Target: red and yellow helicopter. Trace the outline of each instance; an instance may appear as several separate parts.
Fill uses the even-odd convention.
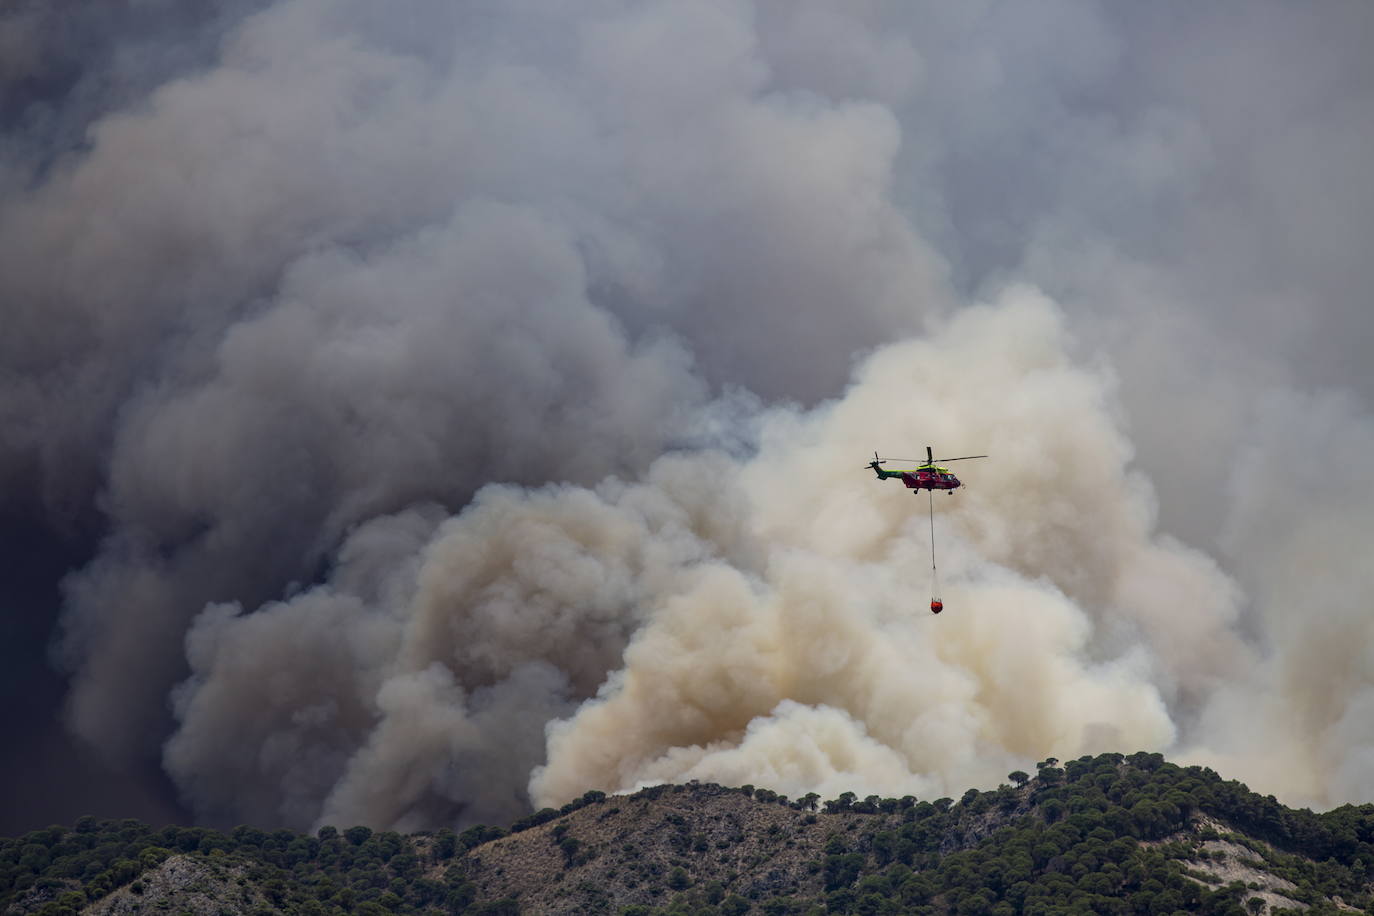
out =
[[[939,590],[938,571],[936,567],[933,510],[933,492],[938,489],[947,491],[951,494],[963,484],[951,471],[936,463],[989,457],[984,455],[934,459],[932,447],[927,446],[927,459],[923,464],[914,459],[903,459],[899,458],[881,459],[875,451],[874,459],[866,466],[874,471],[880,480],[898,478],[917,496],[921,489],[926,489],[930,498],[931,551],[932,567],[932,592],[930,607],[931,613],[940,614],[944,607]],[[899,470],[884,470],[881,466],[888,461],[918,464],[914,468]]]
[[[984,455],[934,459],[932,447],[927,446],[927,460],[919,464],[917,459],[892,458],[880,459],[875,451],[874,458],[867,466],[875,471],[879,479],[899,478],[916,496],[922,488],[930,491],[939,490],[953,491],[963,485],[958,478],[946,467],[941,466],[936,463],[989,457]],[[904,470],[885,470],[879,466],[890,461],[908,463],[918,463],[917,467]]]

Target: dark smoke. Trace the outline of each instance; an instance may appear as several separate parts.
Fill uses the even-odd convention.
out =
[[[90,809],[178,817],[164,779],[200,820],[305,826],[336,818],[410,827],[512,816],[536,800],[666,778],[740,778],[780,786],[954,787],[1041,756],[1110,745],[1090,701],[1016,733],[1008,704],[966,705],[963,688],[998,677],[969,652],[880,614],[836,635],[832,613],[877,575],[879,608],[922,586],[873,541],[912,535],[870,489],[831,474],[875,446],[899,452],[931,442],[1000,453],[950,513],[950,534],[984,621],[1039,608],[1046,615],[1043,683],[1119,701],[1139,713],[1117,738],[1214,761],[1296,801],[1324,804],[1373,798],[1363,717],[1371,670],[1361,656],[1372,384],[1365,367],[1374,211],[1374,63],[1369,6],[1012,4],[601,3],[573,8],[283,0],[196,6],[133,0],[110,5],[17,3],[0,11],[0,506],[9,565],[3,595],[7,723],[19,737],[3,778],[79,748],[80,762],[0,830],[71,817],[61,784],[97,781]],[[838,662],[834,687],[808,694],[788,678],[814,638],[861,654],[886,641],[943,659],[909,695],[865,694]],[[732,609],[777,628],[734,662],[757,678],[734,695],[684,696],[674,675],[723,657],[687,625],[704,615],[729,630]],[[1264,727],[1236,731],[1242,698]],[[809,589],[831,596],[829,610],[796,604]],[[1254,762],[1255,734],[1284,750]],[[603,724],[629,743],[606,757]],[[625,729],[646,708],[661,730]],[[934,734],[951,749],[943,758],[919,750]],[[777,755],[828,747],[803,765]]]

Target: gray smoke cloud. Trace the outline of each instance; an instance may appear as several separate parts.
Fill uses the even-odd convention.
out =
[[[1368,309],[1374,86],[1367,7],[1010,5],[610,2],[570,9],[280,0],[178,19],[163,3],[75,16],[27,4],[0,15],[4,140],[0,150],[0,510],[97,540],[93,555],[65,578],[57,656],[70,681],[65,717],[71,732],[116,763],[159,758],[187,804],[207,822],[418,827],[507,818],[584,792],[696,777],[804,792],[952,793],[1048,756],[1147,747],[1210,763],[1299,804],[1372,799],[1363,557],[1370,547]],[[908,453],[927,444],[994,457],[960,470],[970,487],[936,505],[948,614],[927,617],[929,532],[922,504],[858,471],[866,452]]]

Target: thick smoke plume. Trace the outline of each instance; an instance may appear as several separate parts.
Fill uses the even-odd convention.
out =
[[[768,786],[786,793],[950,794],[1050,756],[1148,748],[1211,764],[1298,804],[1374,800],[1374,660],[1368,654],[1374,384],[1364,366],[1374,268],[1359,243],[1373,234],[1374,71],[1369,7],[1016,5],[610,2],[568,8],[278,0],[181,13],[161,1],[93,8],[24,4],[0,13],[0,532],[36,527],[77,558],[63,579],[51,653],[69,685],[62,718],[76,739],[119,768],[158,762],[198,819],[299,827],[354,822],[408,829],[509,817],[586,792],[693,778]],[[865,454],[917,454],[924,445],[992,458],[957,467],[968,488],[934,498],[946,614],[932,619],[927,501],[861,470]],[[11,596],[4,614],[27,622],[45,611]]]
[[[1234,590],[1210,561],[1153,533],[1146,486],[1128,479],[1125,443],[1106,410],[1105,379],[1067,362],[1061,316],[1043,297],[1016,290],[1002,304],[968,310],[933,339],[886,347],[867,360],[845,397],[806,413],[786,409],[760,418],[758,455],[741,462],[711,451],[664,457],[637,483],[610,478],[595,487],[485,488],[464,512],[441,522],[421,514],[390,517],[355,531],[328,582],[254,613],[213,605],[194,622],[187,643],[192,676],[177,692],[178,731],[167,746],[170,771],[210,813],[245,810],[256,819],[359,821],[414,827],[455,816],[474,798],[507,816],[522,803],[525,777],[544,756],[544,727],[550,720],[547,761],[532,781],[534,804],[559,804],[591,787],[620,791],[647,782],[696,778],[770,785],[795,793],[863,788],[888,794],[951,792],[962,780],[989,781],[1037,756],[1170,744],[1176,733],[1166,701],[1191,699],[1245,662],[1245,648],[1231,632]],[[1041,476],[968,471],[978,496],[940,506],[952,615],[937,628],[922,606],[931,586],[924,501],[856,474],[856,438],[879,428],[896,443],[936,430],[944,440],[985,442],[1008,467],[1042,468]],[[927,403],[892,416],[890,392],[928,391]],[[980,385],[943,383],[955,362],[977,372]],[[1178,597],[1169,611],[1155,600],[1164,592]],[[998,405],[985,386],[1008,392]]]

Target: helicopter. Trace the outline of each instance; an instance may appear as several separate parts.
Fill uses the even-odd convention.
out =
[[[899,478],[917,496],[922,488],[929,491],[944,490],[953,496],[953,491],[964,484],[947,468],[935,463],[989,457],[984,455],[934,459],[932,447],[927,446],[927,458],[923,464],[916,459],[892,458],[883,460],[874,451],[874,460],[868,463],[867,467],[875,471],[879,479]],[[917,467],[904,470],[884,470],[881,466],[889,461],[908,463],[918,463]]]
[[[874,460],[865,465],[875,472],[879,479],[899,478],[917,496],[922,488],[927,490],[930,501],[930,517],[932,576],[931,613],[938,615],[945,609],[940,593],[935,551],[935,533],[933,507],[933,492],[938,489],[947,491],[950,495],[963,484],[945,467],[938,465],[933,457],[933,448],[927,445],[927,460],[914,468],[902,470],[884,470],[881,466],[888,461],[916,463],[916,459],[904,459],[900,458],[882,459],[874,451]],[[986,455],[937,459],[942,462],[947,462],[989,457]]]

